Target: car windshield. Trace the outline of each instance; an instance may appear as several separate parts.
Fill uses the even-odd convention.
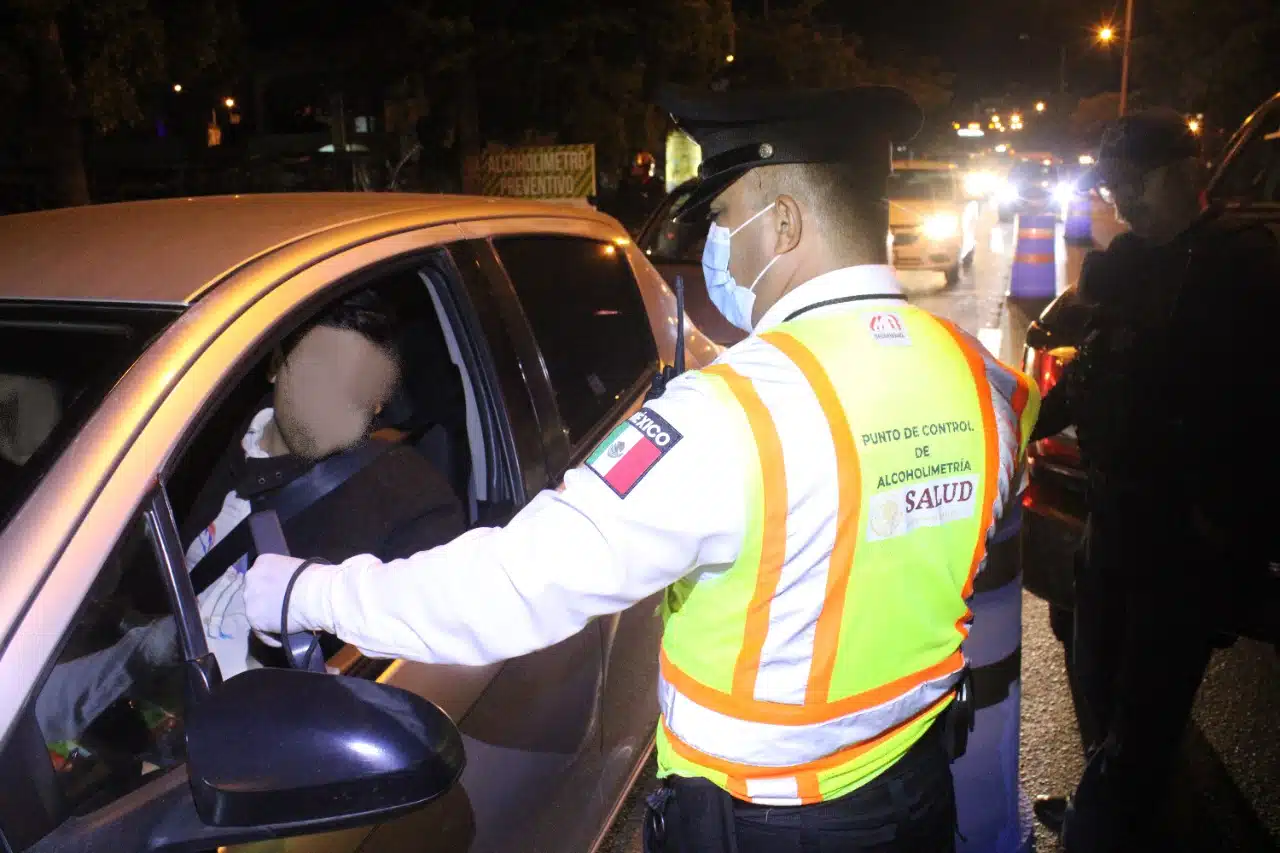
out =
[[[700,263],[703,248],[709,224],[704,210],[691,212],[687,219],[677,222],[674,218],[681,213],[693,194],[690,185],[683,185],[672,192],[659,208],[657,212],[642,233],[638,243],[640,249],[654,262],[667,262]]]
[[[919,200],[952,201],[956,200],[956,187],[953,175],[950,171],[895,168],[888,181],[888,198],[894,200]]]
[[[1041,182],[1041,181],[1058,182],[1058,170],[1056,166],[1030,162],[1024,162],[1015,166],[1011,171],[1010,179],[1016,181]]]
[[[44,472],[152,338],[176,316],[173,312],[127,306],[121,307],[0,302],[0,393],[0,525],[29,495]]]

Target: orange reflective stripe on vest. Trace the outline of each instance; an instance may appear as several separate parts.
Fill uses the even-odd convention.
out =
[[[991,529],[994,509],[994,502],[999,476],[999,438],[990,387],[986,377],[986,367],[982,355],[955,325],[945,319],[933,318],[949,332],[969,365],[980,408],[985,441],[983,489],[980,530],[984,532],[974,544],[968,579],[963,589],[962,597],[967,600],[973,595],[973,584],[986,550],[986,532]],[[969,633],[965,624],[957,624],[958,628],[965,637]],[[962,622],[967,622],[971,615],[971,611]]]
[[[763,647],[768,632],[770,609],[785,559],[786,536],[787,497],[782,445],[771,415],[751,383],[727,365],[714,365],[704,372],[720,376],[737,399],[747,416],[759,456],[763,481],[764,525],[760,564],[755,591],[748,610],[745,638],[734,670],[733,683],[733,696],[753,698]]]
[[[813,390],[827,420],[834,446],[839,487],[836,535],[830,561],[832,569],[828,571],[825,598],[815,630],[814,650],[806,696],[806,704],[822,705],[828,701],[832,676],[835,665],[846,597],[854,564],[861,494],[861,473],[853,434],[835,388],[823,367],[811,351],[796,338],[783,332],[771,332],[761,336],[787,355],[796,364]]]

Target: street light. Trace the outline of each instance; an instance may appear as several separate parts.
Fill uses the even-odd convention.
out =
[[[1131,36],[1133,31],[1134,5],[1134,0],[1126,0],[1126,12],[1124,36],[1119,114],[1122,118],[1126,113],[1130,63]]]
[[[235,99],[231,97],[227,97],[223,102],[225,106],[229,109],[235,108],[236,103]]]
[[[1198,134],[1201,129],[1201,123],[1197,118],[1192,118],[1187,121],[1187,127],[1192,134]]]
[[[725,56],[725,63],[732,64],[735,60],[735,55],[731,53]]]
[[[1113,27],[1109,25],[1104,25],[1098,29],[1097,34],[1098,40],[1103,43],[1109,43],[1114,40],[1115,34]]]
[[[183,86],[179,83],[175,83],[172,88],[174,93],[181,93],[183,90]]]
[[[1040,113],[1044,112],[1046,108],[1046,104],[1042,101],[1035,103],[1035,108],[1036,112]]]

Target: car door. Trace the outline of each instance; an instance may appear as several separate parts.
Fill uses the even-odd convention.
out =
[[[348,674],[362,674],[424,696],[445,709],[460,727],[468,762],[459,785],[439,802],[419,812],[378,827],[359,841],[361,850],[380,853],[517,850],[546,793],[557,789],[575,764],[599,760],[599,739],[595,735],[603,661],[597,626],[592,626],[555,646],[501,663],[478,667],[427,665],[402,660],[380,667],[349,647],[329,662]],[[529,497],[546,484],[546,467],[536,435],[536,420],[529,395],[514,361],[511,335],[499,325],[492,295],[480,286],[471,266],[454,240],[440,251],[396,261],[397,269],[410,262],[420,273],[455,341],[454,354],[472,382],[479,410],[469,420],[487,424],[483,444],[494,457],[490,471],[501,472],[504,458],[513,475],[505,493],[480,502],[477,524],[496,526],[505,523]],[[354,835],[291,840],[282,849],[320,853],[349,849]],[[357,275],[365,284],[376,283],[377,268],[368,263]],[[328,275],[319,267],[299,277]],[[330,279],[330,290],[343,285]]]
[[[456,797],[466,796],[471,825],[469,831],[442,835],[429,809],[377,829],[361,849],[373,853],[397,851],[532,851],[541,849],[538,829],[553,811],[548,804],[560,798],[573,802],[600,764],[600,693],[604,678],[602,627],[597,622],[552,647],[503,662],[459,722],[469,759]],[[550,484],[544,435],[556,427],[546,384],[537,379],[539,355],[526,329],[513,322],[512,305],[500,286],[502,276],[485,246],[463,241],[448,246],[449,262],[436,270],[450,281],[467,313],[459,318],[483,346],[477,354],[479,372],[483,373],[511,434],[513,449],[518,449],[523,502]],[[571,834],[590,822],[590,813],[566,808],[557,815],[564,832]],[[507,522],[518,506],[483,521],[495,527]],[[415,664],[403,664],[405,673],[427,669]],[[447,815],[451,830],[456,830],[454,814]]]
[[[568,468],[578,465],[617,422],[640,407],[658,367],[658,351],[633,268],[611,232],[591,223],[550,219],[496,224],[481,230],[472,225],[468,230],[488,237],[476,250],[493,252],[517,319],[537,345],[530,369],[549,388],[554,406],[545,418],[557,427],[545,430],[550,481],[559,483]],[[656,716],[656,664],[661,628],[655,596],[618,614],[596,620],[604,656],[603,757],[596,765],[583,764],[565,789],[573,794],[562,803],[550,803],[531,850],[554,839],[559,849],[584,849],[594,843],[648,752]],[[570,812],[591,816],[570,826],[563,815]]]
[[[122,452],[122,460],[84,518],[32,610],[36,613],[78,606],[84,591],[68,604],[65,594],[92,586],[88,581],[60,581],[102,561],[118,531],[129,529],[130,513],[179,455],[185,438],[193,433],[246,363],[269,352],[274,334],[296,325],[317,301],[332,297],[374,266],[457,238],[457,228],[445,225],[379,240],[338,252],[312,265],[285,262],[281,268],[306,270],[279,283],[236,318],[217,318],[221,300],[217,292],[183,322],[186,333],[197,336],[202,329],[219,328],[191,363],[166,374],[174,383],[140,432]],[[408,689],[439,704],[467,729],[468,752],[477,753],[495,745],[511,760],[521,752],[562,757],[584,751],[598,754],[598,741],[583,737],[565,747],[563,718],[573,716],[564,705],[585,706],[593,716],[601,673],[599,643],[594,633],[578,641],[572,677],[535,684],[532,695],[503,686],[504,667],[430,667],[404,662],[369,669],[357,653],[334,660],[349,675],[368,671],[380,681]],[[558,770],[545,762],[535,765],[540,774],[522,774],[483,760],[473,763],[473,780],[465,780],[449,796],[409,818],[417,820],[411,830],[389,831],[396,823],[384,825],[375,835],[381,850],[488,849],[477,843],[477,827],[506,826],[513,792],[522,798],[555,780]],[[281,841],[270,849],[321,853],[345,853],[357,849],[373,830],[357,828],[340,832]],[[501,713],[470,715],[480,696],[504,696],[507,702],[490,701]],[[525,479],[536,479],[542,461],[536,458],[521,466]],[[576,681],[590,685],[586,701],[567,687]],[[465,293],[458,290],[458,311],[466,313]],[[294,245],[289,253],[307,255],[306,245]],[[482,343],[468,338],[475,352],[485,352]],[[102,824],[104,839],[112,832],[109,819]],[[149,796],[146,785],[130,796]],[[561,650],[549,652],[552,659],[565,656]],[[60,624],[44,614],[45,624]],[[94,809],[112,805],[93,802]],[[529,685],[517,677],[511,683]],[[435,846],[423,848],[424,838]]]

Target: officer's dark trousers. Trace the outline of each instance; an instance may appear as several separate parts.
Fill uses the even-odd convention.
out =
[[[1093,496],[1084,554],[1077,566],[1074,675],[1083,703],[1081,725],[1092,740],[1089,759],[1068,814],[1063,840],[1067,853],[1106,853],[1113,850],[1132,849],[1157,820],[1182,735],[1211,653],[1210,631],[1202,606],[1210,585],[1183,524],[1161,509],[1161,503],[1137,494]]]
[[[704,780],[671,779],[675,796],[666,815],[667,841],[660,849],[668,853],[812,853],[952,853],[955,849],[955,807],[953,783],[940,725],[936,726],[898,762],[872,781],[844,797],[824,803],[793,807],[772,807],[738,801]]]

